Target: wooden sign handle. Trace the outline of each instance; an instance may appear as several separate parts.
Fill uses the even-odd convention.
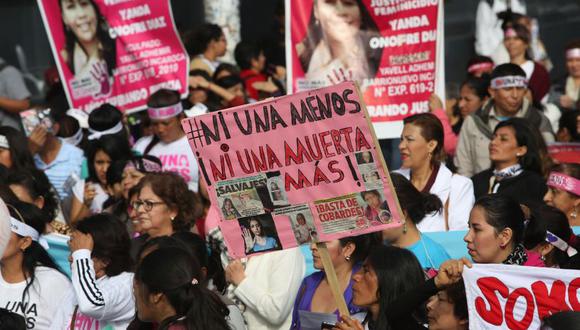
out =
[[[321,258],[324,268],[325,274],[329,284],[340,314],[346,316],[350,316],[349,311],[337,278],[336,272],[333,265],[325,242],[320,242],[315,244],[317,244],[317,248]]]

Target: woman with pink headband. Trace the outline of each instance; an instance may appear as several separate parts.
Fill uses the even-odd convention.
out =
[[[507,24],[504,29],[504,44],[510,57],[510,62],[518,65],[525,71],[528,82],[528,87],[532,94],[532,101],[540,103],[548,93],[550,89],[550,78],[546,69],[540,64],[533,61],[529,50],[531,39],[530,32],[525,26],[518,24]]]
[[[136,142],[134,149],[138,154],[155,156],[161,160],[163,171],[168,171],[177,173],[187,182],[190,190],[198,192],[198,164],[189,145],[188,139],[180,123],[185,116],[181,102],[180,95],[177,91],[165,89],[161,89],[150,96],[147,104],[148,108],[147,112],[152,124],[154,135],[144,137]]]
[[[544,198],[544,201],[549,205],[556,207],[565,213],[571,226],[580,226],[580,164],[564,163],[555,166],[549,176],[547,183],[549,189]]]

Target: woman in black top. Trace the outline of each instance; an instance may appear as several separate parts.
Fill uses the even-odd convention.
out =
[[[376,246],[371,252],[360,270],[353,277],[353,303],[357,305],[367,307],[369,312],[363,324],[346,316],[341,316],[341,321],[336,324],[334,329],[345,330],[363,330],[367,325],[370,330],[403,330],[425,329],[426,317],[425,302],[439,291],[445,290],[460,280],[464,265],[471,267],[471,263],[467,259],[455,260],[449,260],[442,264],[437,276],[425,282],[419,262],[410,251],[392,246]],[[429,323],[442,323],[441,317],[445,314],[436,304],[430,304],[429,311]],[[455,316],[457,325],[467,328],[466,314],[459,318]],[[454,303],[460,303],[458,298]],[[464,299],[462,303],[466,305]]]
[[[522,118],[512,118],[498,124],[495,129],[489,145],[490,158],[492,162],[492,168],[479,173],[472,177],[476,199],[484,195],[497,193],[509,195],[521,204],[532,202],[541,203],[547,190],[544,178],[541,175],[542,167],[539,152],[539,144],[531,126]]]

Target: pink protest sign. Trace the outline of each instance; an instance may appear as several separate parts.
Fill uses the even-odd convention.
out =
[[[287,0],[287,29],[286,51],[288,62],[288,83],[290,91],[301,91],[328,86],[340,81],[349,80],[357,81],[379,138],[398,138],[402,127],[402,119],[409,115],[428,111],[428,98],[434,91],[443,96],[443,49],[442,0],[410,0],[388,1],[360,0],[347,2],[335,1]]]
[[[319,241],[323,242],[339,238],[378,231],[400,225],[402,220],[398,203],[367,114],[354,83],[346,82],[334,86],[207,114],[184,120],[182,124],[196,156],[212,202],[220,211],[220,224],[230,253],[236,257],[261,252],[290,248],[302,244]]]
[[[113,104],[123,111],[137,111],[145,108],[148,97],[161,88],[175,89],[185,96],[187,91],[188,58],[174,25],[169,0],[154,1],[140,0],[38,0],[44,23],[59,72],[68,99],[71,106],[88,112],[104,103]]]

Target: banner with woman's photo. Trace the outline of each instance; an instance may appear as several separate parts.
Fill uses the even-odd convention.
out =
[[[443,35],[442,4],[439,0],[410,0],[390,1],[368,0],[341,0],[335,1],[313,0],[286,0],[286,54],[288,69],[288,91],[303,91],[332,85],[338,82],[350,80],[358,81],[378,138],[398,137],[402,128],[402,119],[409,115],[428,111],[428,101],[430,94],[435,92],[444,99]]]
[[[220,223],[229,251],[235,257],[293,247],[314,242],[323,242],[343,237],[373,232],[400,225],[402,219],[386,166],[383,161],[367,114],[354,83],[346,82],[334,86],[207,114],[184,120],[182,124],[195,154],[212,203],[219,208]]]
[[[187,77],[189,60],[174,24],[169,0],[152,1],[144,0],[37,0],[39,5],[54,57],[70,106],[88,112],[104,103],[111,103],[123,111],[130,112],[144,109],[149,95],[162,88],[177,90],[184,96],[188,93]]]

